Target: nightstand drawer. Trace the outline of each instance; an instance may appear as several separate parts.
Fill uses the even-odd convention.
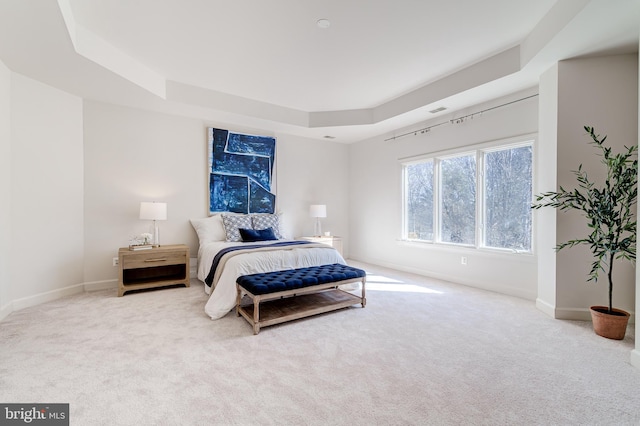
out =
[[[186,253],[179,253],[171,252],[167,253],[157,252],[151,252],[149,253],[137,253],[125,256],[123,260],[123,269],[129,269],[153,267],[168,265],[182,264],[186,263]]]

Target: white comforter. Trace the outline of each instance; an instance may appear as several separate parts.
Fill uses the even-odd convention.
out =
[[[205,306],[205,312],[213,319],[218,319],[224,316],[235,307],[236,299],[236,279],[240,276],[256,273],[290,269],[336,263],[347,264],[341,255],[333,248],[329,246],[321,247],[308,247],[301,246],[288,246],[280,250],[260,251],[237,254],[227,260],[217,282],[214,282],[211,288],[205,284],[205,290],[210,296]],[[230,246],[263,244],[267,245],[274,241],[268,241],[261,243],[242,243],[214,242],[201,245],[198,252],[198,279],[204,282],[210,270],[214,257],[219,250]]]

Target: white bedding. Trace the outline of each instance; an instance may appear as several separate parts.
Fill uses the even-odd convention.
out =
[[[289,246],[281,250],[260,251],[237,254],[227,260],[217,282],[213,284],[211,288],[205,284],[205,290],[210,296],[205,306],[205,312],[213,319],[218,319],[224,316],[235,307],[236,299],[236,279],[240,276],[256,273],[290,269],[336,263],[347,264],[341,255],[333,248],[329,246],[321,247],[308,247],[301,246]],[[267,245],[275,241],[267,241],[260,243],[238,243],[218,241],[201,244],[198,253],[198,279],[204,282],[209,272],[216,253],[223,248],[242,245]]]

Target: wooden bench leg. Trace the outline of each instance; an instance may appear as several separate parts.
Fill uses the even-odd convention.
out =
[[[254,306],[253,319],[253,328],[254,336],[258,334],[260,329],[259,320],[259,310],[260,298],[256,297],[253,302]]]
[[[362,301],[361,305],[363,309],[366,305],[365,289],[366,277],[363,277],[362,282],[362,291],[361,295]]]

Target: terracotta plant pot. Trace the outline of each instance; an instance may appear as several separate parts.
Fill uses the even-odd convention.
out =
[[[608,313],[608,308],[605,306],[592,306],[590,309],[594,330],[597,335],[611,339],[620,340],[624,339],[628,322],[630,315],[628,312],[619,309],[613,308],[613,313]]]

